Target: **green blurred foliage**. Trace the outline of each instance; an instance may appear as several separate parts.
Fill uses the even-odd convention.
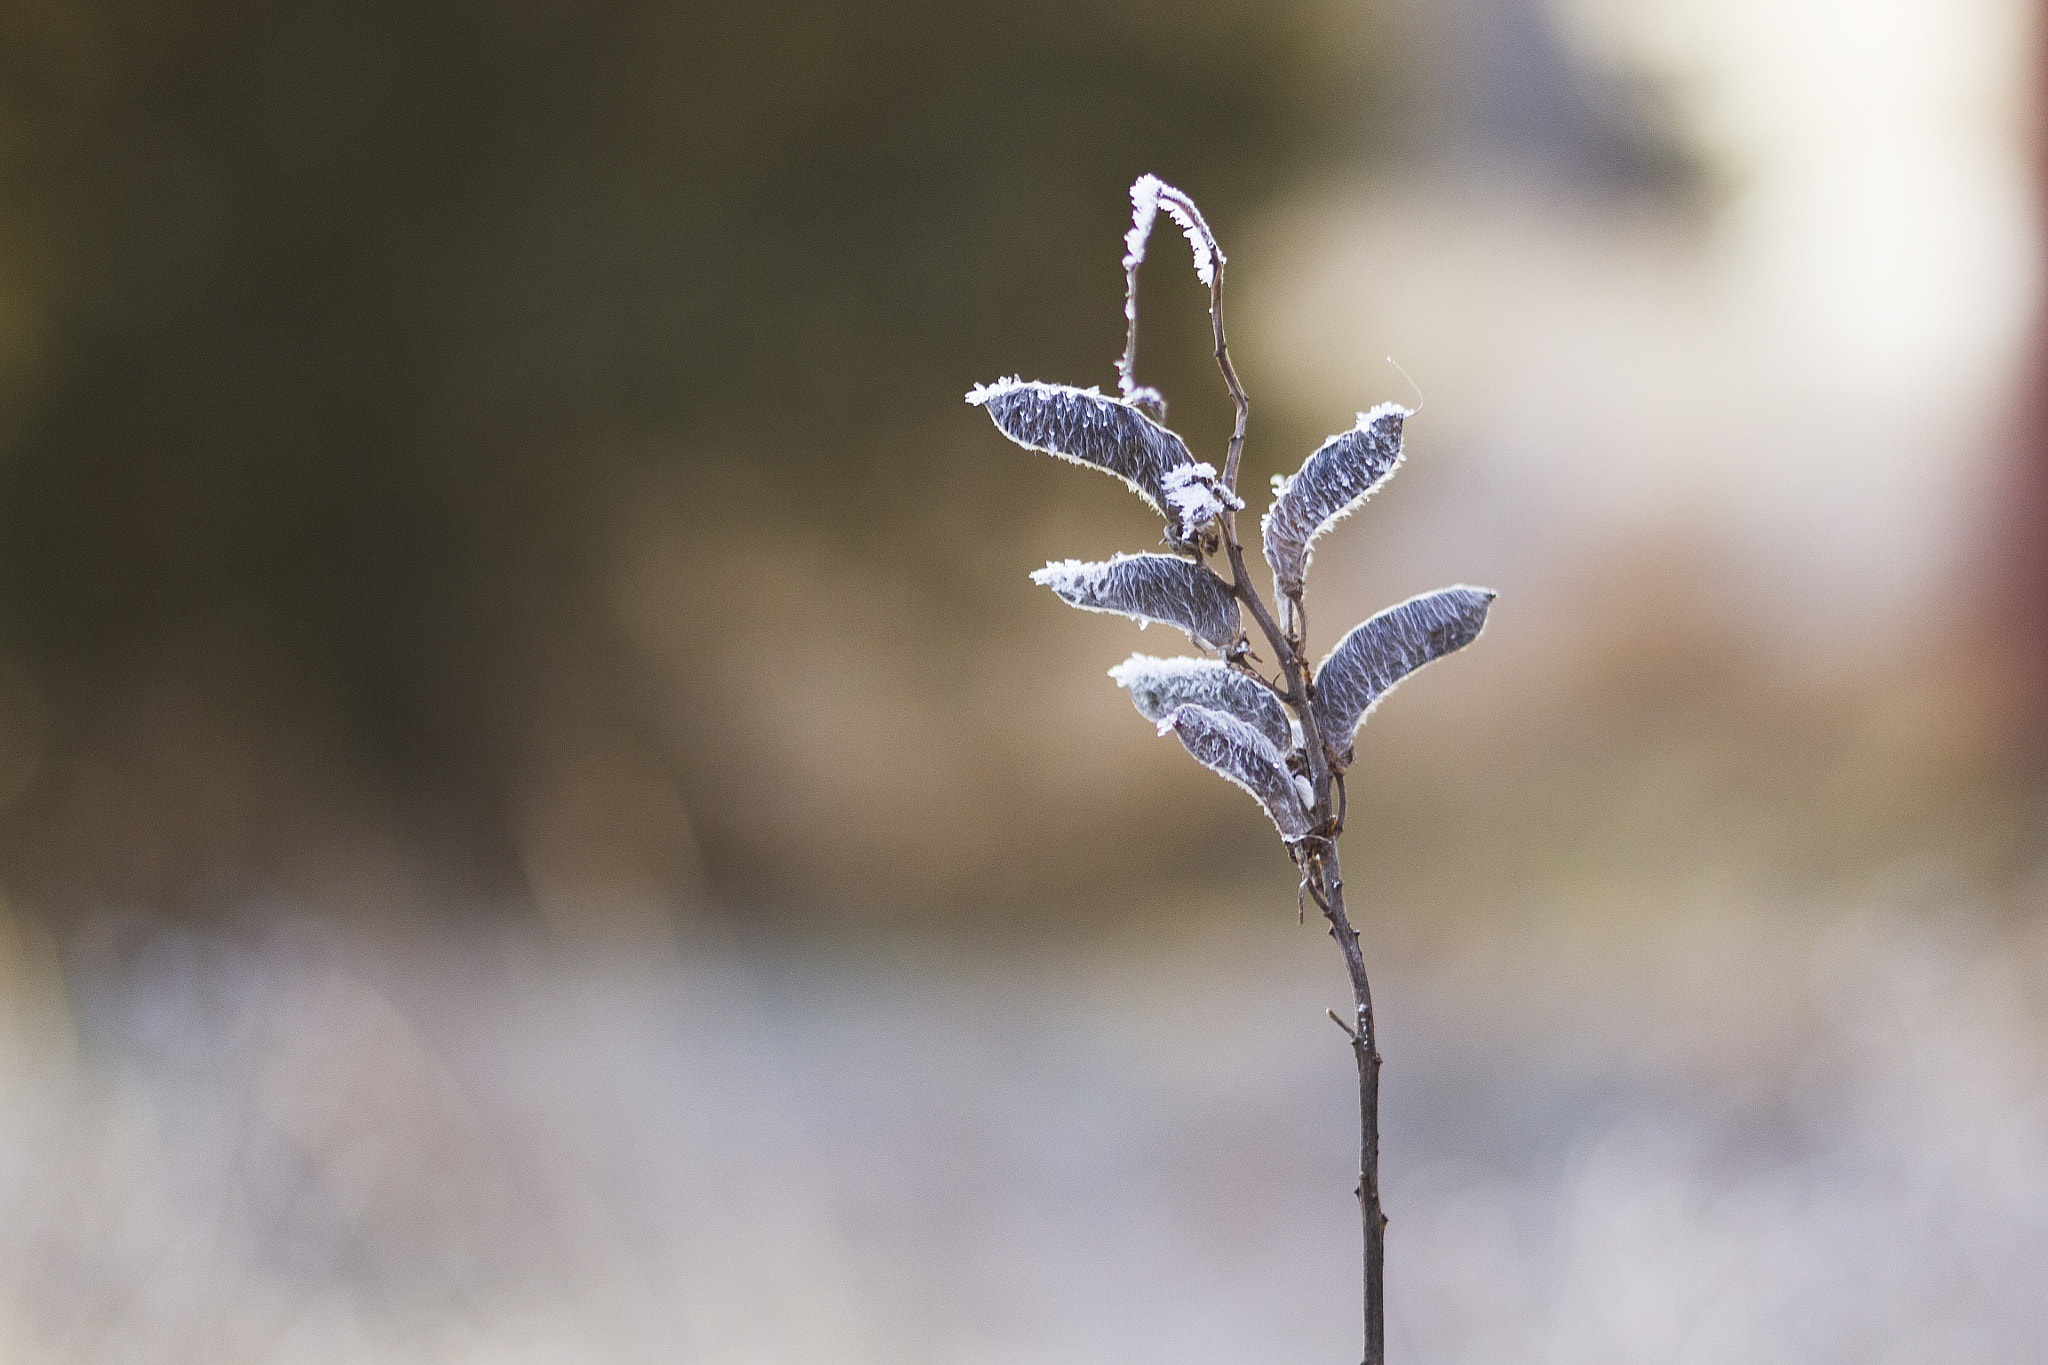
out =
[[[897,516],[934,467],[930,425],[969,382],[1022,368],[1051,378],[1105,379],[1119,340],[1117,253],[1128,181],[1148,169],[1196,190],[1213,220],[1230,221],[1319,157],[1360,152],[1375,127],[1370,46],[1344,9],[1220,0],[1124,3],[667,5],[630,0],[392,3],[371,0],[20,0],[0,11],[0,646],[33,681],[47,735],[40,786],[61,787],[69,737],[86,733],[151,652],[184,640],[200,683],[228,706],[264,659],[395,789],[429,793],[490,859],[510,687],[533,656],[587,649],[596,550],[652,470],[686,488],[750,464],[817,533],[853,543]],[[1146,377],[1174,392],[1201,383],[1205,357],[1152,349]]]

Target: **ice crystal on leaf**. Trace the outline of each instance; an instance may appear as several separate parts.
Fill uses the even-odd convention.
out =
[[[1133,270],[1143,262],[1149,237],[1159,208],[1159,195],[1164,184],[1158,177],[1147,174],[1135,181],[1130,190],[1133,212],[1132,226],[1126,233],[1126,253],[1123,263],[1127,271]],[[1126,319],[1135,320],[1135,299],[1126,299]]]
[[[1137,329],[1138,270],[1145,258],[1148,239],[1162,206],[1181,228],[1190,246],[1195,272],[1204,286],[1215,286],[1217,267],[1223,263],[1212,236],[1190,197],[1150,174],[1141,176],[1131,187],[1132,225],[1125,235],[1126,252],[1123,262],[1126,278],[1125,314],[1128,328],[1128,343],[1117,365],[1120,391],[1126,401],[1148,403],[1164,414],[1164,400],[1157,390],[1136,385],[1134,372]]]
[[[1180,539],[1191,542],[1197,533],[1222,514],[1226,506],[1235,509],[1243,507],[1243,502],[1219,484],[1215,467],[1205,462],[1178,467],[1169,472],[1163,481],[1163,490],[1177,524]]]
[[[1211,247],[1211,237],[1192,202],[1185,194],[1150,174],[1140,177],[1131,187],[1130,195],[1133,206],[1133,223],[1125,238],[1127,251],[1124,263],[1127,271],[1135,269],[1145,259],[1146,243],[1160,209],[1164,209],[1181,229],[1191,248],[1195,273],[1204,286],[1213,286],[1217,261]],[[1134,304],[1127,301],[1127,317],[1134,316]]]

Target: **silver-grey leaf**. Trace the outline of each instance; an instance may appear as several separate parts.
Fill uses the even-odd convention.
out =
[[[1417,596],[1375,615],[1346,634],[1319,665],[1315,677],[1315,714],[1325,742],[1338,752],[1349,745],[1359,724],[1379,699],[1416,668],[1467,645],[1479,635],[1496,594],[1491,590],[1460,585]]]
[[[1214,659],[1187,657],[1160,658],[1134,653],[1127,661],[1109,670],[1109,676],[1128,691],[1137,709],[1150,720],[1161,721],[1181,706],[1193,704],[1227,713],[1255,728],[1279,752],[1284,753],[1293,743],[1289,717],[1273,692],[1245,673]]]
[[[1255,796],[1287,842],[1292,843],[1306,837],[1314,826],[1310,810],[1282,756],[1258,729],[1225,712],[1191,704],[1181,706],[1159,721],[1159,734],[1176,733],[1191,756]]]
[[[1220,650],[1236,642],[1240,633],[1238,603],[1221,580],[1204,565],[1168,554],[1119,555],[1106,562],[1059,561],[1031,574],[1033,581],[1052,588],[1062,599],[1078,607],[1173,625],[1185,630],[1199,646]]]
[[[1411,411],[1395,403],[1384,403],[1358,416],[1357,426],[1328,439],[1291,478],[1276,481],[1276,499],[1261,521],[1264,551],[1283,600],[1300,597],[1316,538],[1364,502],[1401,462],[1403,423]]]
[[[1096,390],[1010,378],[976,387],[966,395],[967,402],[985,408],[1000,431],[1020,445],[1115,474],[1158,512],[1175,522],[1183,541],[1204,523],[1186,524],[1202,504],[1190,505],[1184,491],[1178,502],[1172,494],[1187,487],[1187,474],[1170,481],[1169,476],[1198,465],[1182,438],[1145,415],[1133,403],[1101,394]],[[1214,468],[1198,466],[1212,478]]]

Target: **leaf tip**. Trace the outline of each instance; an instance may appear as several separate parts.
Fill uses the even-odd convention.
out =
[[[986,384],[976,383],[965,395],[966,404],[978,407],[985,406],[989,401],[1022,385],[1021,376],[1011,376]]]
[[[1076,581],[1090,566],[1084,561],[1072,558],[1061,561],[1048,561],[1044,568],[1031,571],[1029,576],[1032,582],[1038,585],[1052,587],[1056,591]]]
[[[1476,600],[1473,608],[1483,624],[1484,619],[1491,605],[1499,596],[1496,590],[1482,586],[1459,584],[1442,591],[1446,595],[1463,595]]]
[[[1391,418],[1396,425],[1404,424],[1407,419],[1415,415],[1414,411],[1395,401],[1386,401],[1357,414],[1356,431],[1365,432],[1382,421]]]

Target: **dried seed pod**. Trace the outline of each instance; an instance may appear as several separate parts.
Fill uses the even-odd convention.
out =
[[[1181,437],[1154,421],[1131,402],[1101,394],[1098,390],[1009,378],[990,385],[978,385],[966,395],[968,403],[985,408],[1001,432],[1020,445],[1114,474],[1171,522],[1178,538],[1187,541],[1220,510],[1214,467],[1195,460]]]
[[[1310,834],[1314,822],[1294,775],[1288,769],[1282,756],[1259,730],[1229,714],[1202,706],[1182,705],[1158,723],[1159,734],[1176,733],[1189,753],[1197,760],[1256,797],[1287,842],[1294,843]]]
[[[1316,538],[1364,502],[1401,462],[1403,424],[1410,411],[1395,403],[1385,403],[1359,416],[1355,428],[1329,438],[1291,478],[1275,480],[1276,499],[1261,521],[1264,552],[1274,574],[1277,590],[1283,599],[1300,598]]]
[[[1273,691],[1245,673],[1214,659],[1187,657],[1159,658],[1135,653],[1129,659],[1109,671],[1109,676],[1128,691],[1136,708],[1150,720],[1161,721],[1182,705],[1197,705],[1229,714],[1255,728],[1278,752],[1285,753],[1294,743],[1289,717]]]
[[[1203,564],[1169,554],[1119,555],[1105,562],[1053,561],[1031,575],[1033,581],[1049,587],[1065,601],[1083,609],[1125,615],[1143,622],[1159,622],[1183,628],[1199,646],[1220,650],[1235,642],[1240,635],[1238,603],[1221,580]]]
[[[1482,631],[1494,591],[1460,585],[1417,596],[1379,613],[1345,635],[1316,669],[1316,720],[1326,745],[1339,752],[1350,745],[1357,727],[1378,700],[1416,668],[1469,644]]]

